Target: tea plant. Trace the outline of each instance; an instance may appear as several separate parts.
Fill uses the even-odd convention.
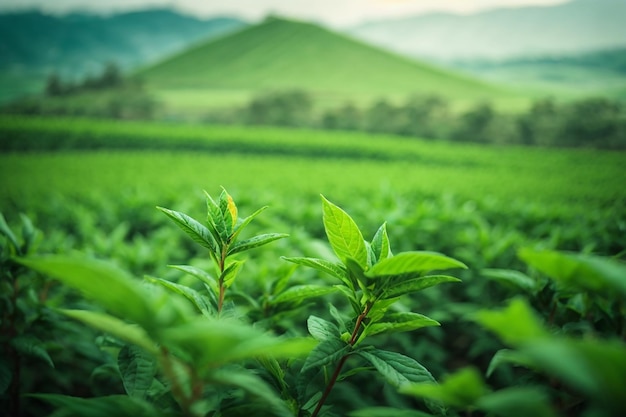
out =
[[[520,258],[533,268],[535,273],[528,275],[518,271],[502,270],[488,270],[486,275],[501,282],[517,287],[520,293],[509,301],[505,307],[497,310],[483,309],[473,313],[472,319],[496,335],[506,347],[494,353],[484,376],[473,366],[464,368],[450,375],[437,385],[431,383],[406,385],[400,389],[404,394],[436,401],[453,409],[470,413],[477,410],[498,416],[540,416],[551,417],[569,415],[608,417],[622,416],[626,410],[623,399],[626,394],[626,351],[624,322],[626,294],[626,265],[616,260],[602,257],[545,250],[522,249],[519,253]],[[516,367],[516,379],[509,386],[495,391],[484,382],[500,370],[512,366]],[[374,416],[363,409],[361,416]]]
[[[330,311],[337,324],[313,315],[308,318],[307,327],[313,338],[274,336],[261,326],[247,325],[245,317],[236,318],[226,313],[224,299],[242,265],[242,260],[233,260],[231,256],[285,237],[279,233],[261,234],[245,240],[239,240],[241,232],[264,208],[241,220],[231,196],[224,189],[217,201],[207,194],[207,221],[202,223],[178,211],[159,208],[195,241],[205,247],[217,273],[217,279],[211,273],[192,266],[174,266],[179,270],[198,278],[207,291],[201,292],[183,284],[148,276],[143,283],[117,267],[99,260],[56,255],[52,256],[18,256],[16,264],[44,274],[80,291],[99,307],[93,310],[63,308],[57,311],[68,317],[84,323],[113,337],[109,347],[117,351],[117,366],[126,395],[84,398],[53,394],[31,394],[57,408],[55,415],[136,415],[232,416],[250,413],[283,416],[332,414],[324,405],[337,381],[350,375],[375,369],[393,386],[403,386],[411,382],[434,381],[433,375],[413,358],[366,344],[365,339],[379,334],[409,331],[438,324],[435,320],[411,311],[394,310],[402,296],[442,283],[460,281],[453,277],[428,272],[465,267],[461,262],[434,252],[406,252],[393,255],[384,223],[371,241],[365,241],[355,222],[341,209],[323,198],[323,223],[331,246],[339,261],[289,256],[285,260],[330,274],[340,282],[335,285],[304,285],[288,287],[286,277],[279,277],[270,301],[287,311],[300,300],[337,292],[344,296],[351,307],[353,317],[346,321],[334,305]],[[370,365],[343,371],[349,357],[357,357]],[[314,380],[321,370],[330,371],[321,388]],[[285,364],[278,361],[282,358],[290,358]],[[306,355],[301,362],[295,358]]]
[[[298,377],[299,398],[302,402],[311,403],[311,399],[318,399],[310,417],[315,417],[319,414],[336,382],[342,377],[342,370],[349,357],[358,356],[379,372],[391,385],[400,386],[408,383],[434,379],[428,370],[412,358],[398,353],[379,349],[363,343],[368,336],[393,332],[407,332],[427,326],[438,326],[438,322],[420,314],[408,311],[393,311],[392,307],[403,296],[444,282],[458,282],[458,278],[429,272],[457,268],[467,268],[463,263],[440,254],[431,252],[405,252],[394,255],[391,250],[385,222],[378,230],[371,241],[366,241],[353,219],[341,209],[323,197],[323,222],[328,240],[339,261],[298,257],[284,258],[288,261],[307,266],[330,275],[340,282],[335,286],[347,299],[352,309],[352,319],[347,323],[343,320],[335,307],[331,306],[331,313],[338,324],[311,315],[307,323],[309,331],[320,343],[307,358]],[[331,374],[325,381],[326,385],[321,394],[308,399],[307,384],[321,369],[335,366]]]

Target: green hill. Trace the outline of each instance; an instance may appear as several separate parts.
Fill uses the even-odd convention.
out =
[[[349,38],[313,24],[275,18],[269,18],[260,24],[200,45],[137,73],[149,87],[158,90],[213,90],[250,92],[274,89],[288,89],[295,88],[307,90],[319,96],[330,95],[395,95],[403,97],[412,93],[437,93],[452,98],[471,99],[499,97],[510,94],[498,87],[403,57]]]

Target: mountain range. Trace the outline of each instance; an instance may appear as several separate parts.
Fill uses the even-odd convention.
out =
[[[165,9],[155,9],[104,16],[85,14],[71,14],[63,16],[49,15],[36,11],[0,14],[0,72],[49,73],[53,71],[69,77],[75,77],[100,71],[105,64],[114,62],[123,68],[128,69],[154,62],[188,47],[196,42],[243,28],[247,23],[237,18],[225,17],[216,17],[206,20],[180,14],[174,11]]]
[[[349,29],[348,33],[367,42],[410,56],[446,62],[458,60],[479,59],[505,59],[525,57],[572,55],[601,50],[626,48],[626,0],[573,0],[559,5],[495,9],[468,15],[444,13],[434,13],[399,19],[372,21]]]

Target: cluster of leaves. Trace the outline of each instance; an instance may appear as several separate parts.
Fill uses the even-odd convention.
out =
[[[531,275],[512,270],[490,269],[483,271],[483,276],[516,289],[516,295],[507,302],[505,308],[477,310],[466,318],[495,334],[503,347],[494,353],[483,375],[475,365],[462,368],[444,377],[440,384],[413,384],[400,389],[407,395],[429,399],[450,408],[452,412],[469,413],[475,410],[498,416],[520,416],[533,415],[551,417],[567,415],[596,416],[621,416],[625,411],[623,399],[626,394],[626,331],[623,320],[626,291],[626,265],[615,260],[595,256],[544,250],[521,249],[518,256],[534,271]],[[500,389],[494,389],[485,382],[487,377]]]
[[[410,311],[393,311],[392,307],[403,296],[441,283],[459,281],[451,276],[429,274],[433,271],[466,266],[453,259],[433,252],[406,252],[393,256],[384,223],[370,242],[365,241],[353,220],[340,208],[323,198],[324,226],[330,243],[339,261],[300,257],[285,258],[290,262],[313,267],[338,279],[339,283],[331,286],[304,285],[288,287],[285,277],[279,277],[263,309],[269,306],[286,314],[304,300],[337,292],[347,299],[352,311],[348,320],[331,304],[329,309],[337,324],[311,314],[307,322],[312,337],[275,336],[262,321],[253,325],[232,300],[226,303],[227,294],[242,268],[243,261],[232,258],[237,254],[286,237],[279,233],[266,233],[240,241],[240,233],[265,207],[242,219],[232,198],[224,189],[217,200],[207,194],[207,221],[200,222],[181,212],[158,207],[195,241],[205,248],[213,265],[212,272],[190,265],[172,266],[196,279],[204,288],[148,276],[142,282],[109,263],[89,258],[58,255],[34,256],[21,252],[11,253],[8,258],[16,267],[46,275],[82,292],[93,304],[91,309],[57,308],[57,312],[109,335],[111,341],[107,346],[117,352],[116,367],[126,395],[84,398],[47,393],[29,395],[52,405],[56,415],[185,415],[189,416],[258,414],[287,416],[333,414],[324,404],[336,382],[350,375],[375,369],[393,386],[399,387],[409,382],[434,381],[432,375],[414,358],[363,343],[366,337],[385,333],[404,332],[439,324],[434,320]],[[368,364],[342,373],[346,360],[353,355]],[[316,377],[335,367],[330,379],[321,381]]]

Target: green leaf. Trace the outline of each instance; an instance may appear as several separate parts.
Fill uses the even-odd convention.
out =
[[[302,257],[282,257],[283,260],[297,264],[310,267],[320,271],[326,273],[339,279],[344,283],[347,278],[347,271],[345,267],[339,263],[328,261],[321,259]]]
[[[505,284],[509,284],[519,289],[529,292],[535,291],[536,281],[522,272],[504,269],[482,269],[481,275]]]
[[[161,207],[156,207],[171,219],[186,233],[196,242],[208,249],[212,254],[214,256],[220,252],[217,244],[209,229],[191,217],[183,213]]]
[[[589,255],[564,253],[553,251],[535,251],[528,249],[521,249],[518,254],[520,258],[530,265],[552,278],[565,287],[580,290],[589,290],[602,293],[610,297],[614,297],[617,291],[622,298],[626,297],[626,264],[617,260]]]
[[[404,409],[400,409],[387,407],[369,407],[350,412],[348,415],[351,417],[391,417],[389,416],[398,417],[433,417],[432,415],[420,411]]]
[[[389,240],[386,228],[386,223],[383,223],[377,231],[371,243],[371,247],[373,251],[377,261],[378,261],[392,257]]]
[[[218,284],[216,279],[208,273],[201,269],[193,266],[185,265],[169,265],[169,267],[174,268],[189,274],[201,281],[211,288],[213,291],[213,295],[218,294],[219,290]],[[217,304],[217,301],[214,297],[215,304]]]
[[[520,351],[507,349],[501,349],[495,353],[490,363],[486,372],[487,377],[491,376],[494,371],[502,364],[507,363],[523,366],[529,368],[533,368],[534,364],[532,360],[524,353]]]
[[[499,338],[509,345],[518,346],[539,339],[551,336],[545,329],[537,316],[525,300],[521,298],[517,298],[512,300],[506,308],[498,311],[481,310],[476,313],[473,319],[481,325],[497,334]]]
[[[119,339],[136,345],[153,354],[157,354],[158,350],[154,341],[152,341],[144,329],[136,325],[128,324],[121,320],[104,313],[82,310],[74,310],[60,309],[58,311],[67,316],[84,323],[94,328],[107,333]]]
[[[16,237],[11,229],[7,223],[2,213],[0,213],[0,233],[6,236],[9,240],[13,246],[16,254],[20,254],[20,246]]]
[[[318,370],[322,367],[334,363],[339,360],[345,355],[350,354],[350,346],[341,340],[336,338],[332,338],[321,341],[310,353],[306,359],[301,371],[303,373],[310,369]]]
[[[237,219],[237,208],[232,198],[225,189],[222,189],[219,200],[219,205],[225,227],[226,239],[225,241],[230,240],[233,228],[236,223]]]
[[[270,305],[277,305],[283,303],[291,303],[298,305],[302,302],[308,299],[323,296],[337,291],[337,288],[317,285],[297,285],[289,288],[276,296],[270,300]]]
[[[433,252],[420,251],[404,252],[396,255],[390,258],[384,259],[372,267],[366,274],[369,278],[402,275],[412,273],[422,273],[435,270],[442,270],[454,268],[460,268],[467,269],[467,266],[461,262],[441,254]]]
[[[332,339],[340,339],[341,334],[337,326],[330,322],[316,316],[310,315],[307,321],[307,327],[310,333],[316,340],[321,341]]]
[[[28,397],[40,399],[49,403],[56,409],[53,415],[55,417],[73,417],[77,416],[100,417],[122,416],[133,417],[160,417],[171,416],[171,414],[161,411],[148,402],[140,398],[123,395],[114,395],[92,398],[83,398],[54,394],[29,394]]]
[[[42,256],[40,257],[22,258],[17,261],[32,269],[55,278],[67,285],[83,292],[85,296],[96,302],[114,315],[128,319],[146,327],[154,327],[157,314],[156,307],[152,302],[154,295],[133,277],[109,263],[97,260],[84,258],[74,258],[62,256]]]
[[[232,369],[216,371],[210,375],[212,382],[221,386],[227,385],[240,388],[265,402],[269,407],[269,412],[274,416],[293,417],[293,414],[285,402],[260,378],[249,372]]]
[[[22,237],[24,241],[22,248],[22,253],[27,254],[30,250],[34,242],[37,233],[30,219],[24,214],[20,214],[20,218],[22,222]]]
[[[433,382],[406,385],[400,388],[400,392],[406,394],[418,397],[437,401],[449,406],[461,408],[465,408],[473,406],[477,400],[487,394],[489,390],[479,372],[474,367],[466,367],[444,378],[440,384]]]
[[[382,333],[403,332],[412,331],[423,327],[434,326],[440,326],[440,323],[430,318],[417,313],[407,312],[399,312],[390,314],[384,316],[383,320],[387,320],[389,321],[373,323],[366,327],[363,333],[368,336]]]
[[[230,263],[224,270],[222,274],[222,279],[224,284],[226,288],[230,287],[234,281],[242,267],[245,261],[239,261],[235,260]]]
[[[522,351],[536,364],[537,368],[558,379],[564,384],[575,390],[583,393],[596,403],[609,410],[615,415],[623,413],[626,394],[626,344],[616,340],[601,340],[595,339],[573,340],[552,338],[537,340],[523,347]]]
[[[367,266],[367,251],[362,234],[355,222],[347,213],[337,206],[330,202],[322,195],[323,207],[323,222],[329,242],[333,250],[340,260],[344,262],[348,258],[353,258],[364,270]]]
[[[205,194],[207,198],[207,223],[210,227],[215,240],[223,245],[229,242],[230,235],[231,231],[229,230],[228,225],[224,217],[224,212],[222,211],[221,202],[216,203],[209,194],[205,190]],[[226,204],[224,208],[226,209]]]
[[[233,320],[225,319],[212,319],[200,317],[190,322],[174,327],[162,329],[163,344],[176,346],[180,352],[184,353],[187,360],[193,363],[197,368],[213,367],[263,355],[279,358],[284,357],[291,358],[307,354],[316,343],[312,338],[286,338],[273,336],[258,329]]]
[[[202,315],[209,317],[213,316],[216,312],[216,305],[212,305],[210,300],[205,296],[199,293],[195,290],[186,286],[163,279],[149,276],[145,276],[145,279],[149,282],[159,285],[175,293],[184,296]]]
[[[244,251],[261,246],[279,239],[285,238],[289,236],[288,234],[278,233],[271,233],[267,234],[258,235],[249,239],[236,243],[229,247],[228,255],[230,255]]]
[[[264,206],[259,209],[249,216],[244,219],[235,227],[231,236],[231,242],[234,242],[237,238],[238,236],[249,223],[257,216],[262,212],[268,208],[268,206]]]
[[[118,366],[126,393],[132,397],[146,398],[146,394],[152,385],[154,377],[156,373],[156,362],[154,356],[148,353],[139,347],[131,345],[126,345],[118,352]]]
[[[10,339],[10,343],[21,356],[26,356],[39,359],[47,364],[54,369],[54,364],[43,344],[39,339],[31,336],[22,335],[14,338]]]
[[[461,280],[452,276],[440,275],[431,275],[405,280],[399,280],[399,282],[392,281],[388,288],[384,290],[383,298],[395,298],[404,295],[422,290],[442,283],[453,282],[461,282]]]
[[[412,382],[417,382],[434,381],[434,379],[428,370],[415,360],[407,356],[398,353],[376,349],[358,351],[357,353],[373,365],[389,384],[395,387],[399,387]]]
[[[550,399],[543,389],[534,387],[512,387],[488,394],[480,398],[476,402],[476,406],[480,409],[497,416],[506,417],[525,417],[529,416],[538,417],[554,417],[558,416],[550,404]]]

